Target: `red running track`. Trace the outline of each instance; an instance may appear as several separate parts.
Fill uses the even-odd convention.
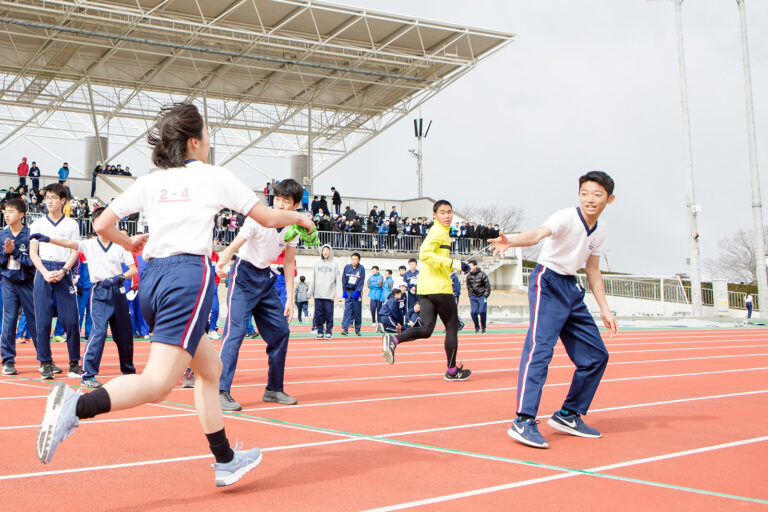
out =
[[[0,433],[4,454],[0,480],[3,510],[34,510],[42,506],[96,510],[315,510],[444,510],[446,506],[478,510],[509,510],[516,508],[583,510],[765,510],[768,500],[768,329],[632,331],[606,341],[612,357],[587,421],[604,433],[603,439],[581,439],[555,432],[545,421],[566,395],[573,368],[561,346],[556,350],[541,403],[541,430],[552,448],[539,451],[513,442],[505,433],[514,414],[517,371],[524,335],[494,328],[486,335],[461,334],[460,358],[474,373],[468,382],[444,382],[445,357],[440,336],[399,347],[395,366],[383,363],[379,339],[372,334],[323,342],[298,335],[290,343],[285,390],[300,400],[298,406],[282,406],[260,402],[266,377],[266,357],[261,339],[244,343],[232,395],[245,406],[241,414],[226,414],[227,436],[264,450],[263,463],[234,486],[222,489],[214,487],[211,457],[192,407],[192,390],[175,389],[164,402],[87,420],[60,446],[50,465],[39,464],[33,447],[50,382],[40,382],[32,346],[19,345],[18,377],[0,377]],[[105,351],[102,381],[118,372],[115,346],[110,343]],[[137,367],[145,363],[150,345],[136,342]],[[66,361],[64,345],[54,345],[54,356]]]

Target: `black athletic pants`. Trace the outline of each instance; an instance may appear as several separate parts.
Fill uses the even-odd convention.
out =
[[[456,366],[456,357],[458,342],[458,323],[457,306],[453,294],[439,294],[419,295],[419,302],[421,306],[420,314],[423,326],[410,328],[396,336],[398,343],[407,342],[419,339],[429,338],[434,330],[438,315],[445,327],[446,333],[444,344],[447,358],[447,365],[450,369]]]

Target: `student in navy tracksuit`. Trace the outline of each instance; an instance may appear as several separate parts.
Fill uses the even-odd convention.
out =
[[[379,320],[384,332],[391,333],[398,333],[403,330],[405,323],[403,292],[399,289],[394,289],[390,296],[381,308],[379,312]]]
[[[417,268],[418,262],[416,259],[412,258],[408,260],[408,269],[402,277],[407,285],[408,292],[408,307],[409,311],[412,310],[414,305],[419,300],[418,295],[416,292],[419,272]]]
[[[228,411],[238,411],[243,408],[231,395],[231,388],[236,369],[240,347],[245,336],[249,319],[253,316],[259,332],[267,345],[268,364],[269,368],[266,388],[262,397],[262,401],[290,405],[296,404],[297,400],[284,392],[284,371],[290,333],[289,323],[293,315],[293,300],[283,303],[275,286],[276,276],[270,265],[285,251],[285,258],[283,264],[286,292],[290,297],[294,296],[295,254],[299,237],[285,242],[283,229],[267,228],[248,218],[243,225],[233,243],[222,252],[216,270],[221,276],[237,250],[238,258],[229,270],[230,282],[227,304],[228,314],[223,333],[220,355],[223,366],[219,383],[219,398],[222,409]],[[274,185],[274,204],[276,210],[295,211],[300,207],[303,187],[292,179],[284,179]]]
[[[416,303],[413,308],[406,316],[405,320],[405,324],[406,328],[417,328],[422,327],[422,323],[420,313],[420,303]]]
[[[33,282],[35,269],[29,257],[29,229],[21,223],[27,210],[26,203],[22,198],[12,198],[7,201],[3,212],[7,226],[0,234],[0,243],[4,246],[0,252],[0,275],[2,275],[2,291],[3,317],[1,343],[3,375],[16,375],[15,360],[16,353],[15,332],[19,305],[30,320],[29,327],[30,337],[36,341],[35,318],[33,295]]]
[[[149,339],[150,329],[141,312],[141,308],[138,293],[134,293],[133,300],[129,299],[129,307],[130,311],[134,337],[141,337]],[[137,267],[137,279],[133,279],[133,289],[137,290],[143,274],[147,267],[147,263],[140,252],[134,255]],[[140,236],[142,233],[138,233]]]
[[[514,246],[532,246],[545,239],[529,282],[530,325],[521,356],[517,396],[517,417],[508,430],[508,435],[520,443],[539,448],[547,448],[548,444],[538,430],[536,416],[556,340],[561,339],[568,355],[576,366],[568,394],[560,410],[556,411],[547,423],[554,428],[575,436],[595,438],[603,436],[599,431],[587,425],[580,417],[588,411],[608,362],[608,353],[594,320],[583,300],[585,291],[576,279],[577,270],[584,267],[591,290],[600,310],[603,322],[611,336],[618,332],[618,324],[606,303],[599,263],[606,235],[605,223],[597,221],[605,207],[613,201],[614,181],[603,171],[591,171],[579,178],[579,195],[580,207],[563,209],[555,213],[538,229],[507,236],[503,235],[491,240],[494,256]]]
[[[122,288],[124,282],[137,274],[133,258],[124,248],[100,236],[84,241],[76,241],[54,238],[37,233],[31,236],[40,241],[83,252],[89,264],[92,286],[90,296],[93,324],[91,335],[88,339],[83,356],[84,364],[84,372],[81,379],[81,385],[90,388],[101,388],[101,383],[95,378],[98,373],[108,329],[111,328],[111,334],[117,346],[121,372],[125,374],[137,373],[133,364],[133,343],[132,328],[128,303]],[[93,220],[97,219],[106,209],[101,208],[93,212]],[[123,273],[123,264],[127,270]]]
[[[361,336],[362,318],[362,295],[365,278],[365,269],[359,264],[360,260],[360,253],[354,252],[351,256],[351,263],[346,265],[342,273],[342,291],[345,302],[345,307],[342,325],[341,335],[348,335],[348,329],[350,324],[354,323],[356,336]]]
[[[458,271],[451,272],[451,277],[452,287],[453,293],[457,307],[457,311],[458,329],[460,332],[465,326],[465,325],[458,316],[458,308],[461,290],[461,283],[458,277]]]
[[[41,363],[41,374],[43,379],[53,379],[53,374],[62,371],[53,364],[50,346],[50,338],[54,296],[58,319],[66,332],[69,361],[68,377],[77,378],[82,377],[82,369],[79,363],[80,357],[80,334],[76,290],[71,273],[78,260],[77,251],[58,247],[48,243],[39,243],[35,240],[30,240],[30,257],[37,270],[34,280],[34,296],[38,358]],[[79,239],[79,226],[76,221],[63,215],[63,206],[67,202],[68,192],[65,186],[60,184],[49,184],[43,191],[48,214],[34,221],[30,227],[30,234],[36,233],[53,238],[75,240]]]
[[[89,275],[88,266],[83,253],[78,253],[78,262],[73,269],[74,279],[76,285],[79,320],[79,329],[84,323],[85,331],[85,337],[89,338],[92,326],[92,321],[90,303],[90,296],[92,285]],[[54,337],[64,335],[65,331],[58,318],[54,330]]]

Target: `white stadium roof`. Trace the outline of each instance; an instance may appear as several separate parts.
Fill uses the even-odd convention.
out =
[[[305,0],[76,0],[0,1],[0,149],[21,136],[36,142],[45,137],[78,139],[99,134],[110,138],[109,162],[133,145],[145,145],[145,135],[161,105],[175,101],[194,101],[204,110],[216,149],[216,163],[223,164],[236,158],[248,163],[248,155],[285,156],[308,152],[310,138],[314,173],[319,175],[511,41],[511,34],[433,22]]]

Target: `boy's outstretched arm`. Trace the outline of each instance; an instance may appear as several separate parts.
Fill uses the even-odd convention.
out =
[[[601,316],[610,337],[615,336],[619,331],[618,323],[611,312],[606,301],[601,271],[599,269],[599,261],[600,257],[596,255],[591,255],[587,260],[585,268],[588,282],[592,293],[597,302],[601,312]]]
[[[511,247],[528,247],[538,244],[542,239],[552,235],[551,229],[547,225],[543,225],[534,230],[530,230],[515,234],[507,235],[501,233],[498,238],[490,239],[491,245],[491,249],[493,256],[502,255]]]

